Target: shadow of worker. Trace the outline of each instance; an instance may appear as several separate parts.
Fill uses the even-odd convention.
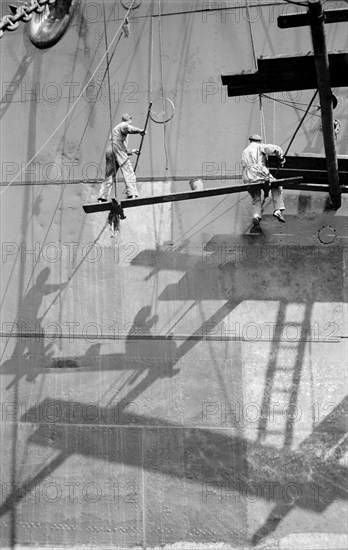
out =
[[[45,358],[52,358],[53,352],[47,353],[53,345],[53,341],[45,345],[45,335],[42,323],[44,317],[39,317],[39,312],[43,299],[45,296],[65,288],[68,283],[46,284],[50,273],[50,268],[44,268],[38,275],[35,283],[28,291],[22,299],[16,319],[15,323],[18,334],[13,352],[11,358],[2,365],[3,372],[16,372],[16,376],[7,387],[6,389],[10,389],[21,378],[26,375],[26,381],[33,382],[40,371],[40,367],[43,366]]]
[[[177,347],[172,337],[157,336],[153,334],[154,329],[159,319],[158,315],[151,315],[151,306],[144,306],[135,317],[126,339],[125,352],[125,360],[128,364],[126,368],[134,371],[119,390],[123,389],[127,386],[130,390],[124,398],[119,402],[119,406],[125,406],[141,394],[157,380],[161,378],[171,378],[177,374],[180,370],[173,368],[177,360]],[[137,381],[137,386],[130,388]]]

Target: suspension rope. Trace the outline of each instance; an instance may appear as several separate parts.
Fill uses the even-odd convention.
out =
[[[149,117],[151,118],[151,109],[153,102],[153,69],[154,47],[154,15],[152,10],[150,30],[150,59],[149,82],[149,108],[145,126],[146,126],[148,121]],[[158,234],[161,234],[161,227],[163,224],[163,210],[160,221],[159,228],[157,231],[156,208],[152,208],[152,213],[154,228],[155,242],[158,243]],[[155,294],[152,298],[152,303],[155,303],[154,310],[157,314],[157,300],[155,300]],[[137,160],[138,162],[139,156]],[[150,150],[151,152],[151,145]]]
[[[153,54],[154,48],[153,29],[153,23],[154,19],[155,18],[151,17],[151,25],[150,29],[151,35],[151,41],[150,60],[150,84],[149,88],[150,88],[149,92],[150,96],[149,98],[150,102],[152,101],[153,81]]]
[[[95,69],[80,93],[75,101],[71,107],[58,125],[55,129],[40,148],[24,166],[20,170],[12,179],[2,190],[0,193],[0,196],[14,183],[28,167],[36,157],[37,157],[50,141],[52,138],[58,131],[75,108],[77,104],[80,100],[102,64],[104,61],[107,52],[105,52],[97,65]],[[107,51],[109,51],[114,43],[126,20],[130,11],[135,0],[133,0],[125,16],[117,30],[109,46]]]
[[[246,7],[248,20],[249,26],[250,36],[252,48],[253,58],[256,71],[257,69],[257,61],[256,50],[253,35],[251,23],[250,13],[249,4],[249,0],[246,0]]]
[[[262,94],[259,94],[259,101],[260,119],[261,136],[262,136],[264,142],[266,142],[267,141],[266,136],[266,130],[264,113],[263,106],[262,98]]]
[[[159,25],[159,37],[160,59],[161,85],[162,94],[163,102],[163,110],[165,114],[165,95],[164,76],[163,71],[162,48],[162,38],[161,15],[161,0],[158,0],[158,9],[159,15],[158,19]],[[165,119],[163,129],[164,147],[166,163],[165,169],[168,170],[168,161],[167,138],[167,132],[166,121]]]
[[[287,154],[298,132],[308,113],[310,108],[314,101],[317,94],[318,94],[318,90],[316,90],[309,104],[305,113],[299,123],[287,147],[284,153],[285,158]],[[280,166],[278,166],[275,176],[278,176],[280,170]]]
[[[104,30],[105,40],[106,58],[107,66],[106,70],[107,74],[108,96],[109,110],[110,137],[110,144],[112,150],[113,144],[113,137],[112,133],[113,129],[112,119],[111,96],[110,72],[109,68],[110,62],[109,58],[108,45],[107,30],[105,8],[105,1],[103,1]],[[112,158],[114,170],[114,191],[115,197],[117,200],[116,177],[116,161],[115,156],[116,155],[112,154]]]
[[[286,106],[293,108],[298,111],[305,112],[306,114],[307,110],[308,109],[302,109],[298,107],[295,107],[297,106],[290,103],[296,103],[294,102],[287,102],[286,100],[282,100],[274,98],[270,96],[263,94],[261,94],[263,97],[279,103]],[[316,117],[321,118],[321,116],[314,112],[310,112],[309,115],[312,116]]]
[[[255,43],[252,28],[250,13],[249,0],[246,0],[246,7],[248,20],[248,24],[253,57],[254,67],[256,71],[258,70],[257,57]],[[259,110],[260,128],[260,132],[262,137],[265,142],[266,140],[266,136],[265,121],[261,94],[259,94]]]
[[[276,115],[276,105],[274,101],[273,103],[273,113],[272,111],[273,117],[273,128],[272,139],[272,143],[275,143],[276,141],[275,137],[276,129],[276,121],[275,123]],[[274,97],[274,92],[272,93],[273,97]]]
[[[318,93],[318,90],[316,90],[309,104],[305,113],[299,123],[290,141],[284,154],[284,156],[286,156],[298,132],[308,113],[310,108],[314,101]]]

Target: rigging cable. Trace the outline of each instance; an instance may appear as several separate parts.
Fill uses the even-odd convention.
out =
[[[251,19],[250,14],[249,0],[246,0],[247,18],[248,18],[250,38],[251,42],[252,50],[254,65],[256,72],[258,69],[256,49],[252,29]],[[259,101],[260,133],[264,140],[266,140],[265,121],[261,94],[259,94]]]
[[[162,38],[161,15],[161,0],[158,0],[158,9],[159,15],[158,19],[159,25],[159,37],[160,59],[161,83],[162,94],[163,102],[163,110],[165,114],[165,97],[164,76],[163,71],[162,48]],[[164,149],[165,153],[166,165],[165,169],[168,170],[168,160],[167,139],[166,116],[165,118],[163,130],[164,142]]]
[[[298,132],[308,113],[310,108],[312,105],[318,93],[318,90],[316,90],[309,104],[305,113],[299,123],[290,141],[284,154],[284,156],[286,156],[290,148],[290,147],[294,140]]]
[[[286,3],[295,5],[305,7],[307,7],[307,3],[298,2],[291,0],[284,0]]]
[[[150,72],[149,79],[150,83],[149,88],[149,105],[152,105],[153,97],[153,68],[154,46],[154,17],[152,14],[151,18],[151,22],[150,31],[151,35],[150,46]],[[159,221],[159,227],[157,230],[156,208],[152,208],[152,212],[153,222],[155,241],[157,246],[158,239],[158,235],[162,233],[163,227],[163,209],[161,212],[161,217]],[[158,302],[157,298],[158,294],[159,282],[158,276],[157,275],[153,289],[151,303],[151,308],[155,315],[157,315],[158,307]],[[152,157],[151,157],[150,166],[152,165]],[[150,152],[153,150],[150,146]]]
[[[113,129],[112,120],[111,95],[110,72],[109,68],[110,62],[109,58],[108,45],[107,30],[105,8],[105,2],[103,2],[103,11],[104,27],[106,58],[107,66],[106,70],[107,74],[108,96],[109,110],[110,135],[110,141],[111,151],[113,148],[113,137],[112,133]],[[114,191],[115,197],[117,200],[116,177],[116,161],[115,156],[116,155],[112,154],[112,158],[114,171]]]
[[[273,101],[280,101],[285,104],[292,107],[295,106],[295,108],[297,108],[296,106],[298,105],[307,107],[308,103],[304,103],[292,100],[285,100],[287,99],[278,100],[274,97],[273,96],[271,97],[266,94],[263,93],[262,96],[269,99]]]
[[[273,97],[263,94],[262,95],[263,97],[269,99],[273,101],[292,108],[302,112],[307,112],[307,110],[296,107],[295,104],[292,104],[284,100],[277,99]],[[321,118],[317,113],[313,112],[310,113],[310,116]]]
[[[247,15],[248,19],[250,34],[252,48],[253,58],[255,66],[256,71],[257,69],[257,61],[256,50],[253,36],[251,24],[250,11],[249,4],[249,0],[246,0]]]
[[[106,52],[105,52],[96,67],[92,74],[69,110],[55,129],[39,149],[32,157],[20,170],[4,188],[0,191],[0,196],[11,186],[13,182],[17,180],[20,175],[24,172],[36,157],[37,157],[50,141],[52,138],[58,131],[75,108],[77,104],[80,100],[102,64],[106,56]],[[109,51],[115,40],[120,31],[121,31],[130,11],[133,4],[134,0],[133,0],[125,16],[115,34],[108,48],[108,52]]]
[[[151,17],[151,24],[150,28],[151,36],[151,42],[150,61],[150,74],[149,81],[150,79],[150,84],[149,89],[150,87],[149,93],[150,97],[149,98],[150,103],[152,100],[152,96],[153,88],[152,90],[153,84],[153,52],[154,48],[153,37],[153,17]]]

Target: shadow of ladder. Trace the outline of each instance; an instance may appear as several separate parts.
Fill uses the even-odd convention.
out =
[[[281,448],[288,448],[292,445],[294,434],[294,424],[302,415],[301,408],[297,405],[305,350],[310,334],[310,318],[313,304],[305,304],[301,322],[288,320],[289,312],[287,312],[288,304],[281,302],[279,309],[271,346],[270,358],[267,368],[264,391],[261,408],[257,439],[259,443],[264,443]]]
[[[301,407],[297,409],[297,403],[300,381],[304,360],[304,355],[306,344],[311,341],[310,318],[313,304],[309,303],[305,305],[302,323],[296,323],[300,330],[300,338],[295,342],[289,342],[273,339],[271,358],[267,370],[266,383],[259,426],[258,440],[273,446],[275,437],[283,436],[283,450],[288,449],[293,444],[294,434],[294,424],[302,415]],[[326,460],[329,453],[331,458],[335,458],[334,465],[343,457],[348,447],[348,439],[346,433],[346,424],[342,419],[340,427],[339,419],[347,414],[347,397],[312,431],[299,445],[298,450],[311,455],[314,442],[325,449],[328,445],[327,439],[329,433],[329,447],[324,458]],[[259,545],[265,538],[274,533],[281,521],[289,514],[296,504],[297,496],[292,499],[286,499],[276,503],[267,518],[252,536],[250,540],[252,547]],[[268,429],[268,423],[270,419],[271,399],[280,395],[287,398],[287,403],[280,409],[274,411],[274,416],[278,418],[278,428],[283,422],[283,429]],[[294,325],[294,323],[285,323],[286,304],[281,304],[278,315],[278,326]],[[292,362],[282,366],[279,361],[281,352],[290,353],[290,349],[292,354]],[[337,489],[336,471],[334,466],[334,485]],[[285,381],[290,381],[291,385],[287,388],[283,388]],[[278,380],[278,373],[283,373],[283,378]],[[337,423],[339,428],[332,429]],[[331,479],[324,478],[327,483]]]

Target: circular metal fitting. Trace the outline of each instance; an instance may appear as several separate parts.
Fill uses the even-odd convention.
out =
[[[80,0],[56,0],[53,5],[46,4],[42,13],[36,14],[34,16],[28,24],[28,31],[31,42],[38,48],[42,49],[51,47],[59,41],[66,31],[71,21],[77,6]]]
[[[322,244],[329,244],[333,243],[337,236],[336,230],[331,226],[323,226],[322,228],[318,230],[318,238]]]
[[[152,102],[152,106],[150,112],[150,117],[152,121],[161,124],[165,123],[169,121],[173,118],[175,111],[175,106],[172,100],[168,98],[160,96],[162,97],[157,98]]]
[[[121,3],[123,7],[127,10],[131,7],[131,9],[135,9],[139,7],[142,1],[143,0],[121,0]]]

